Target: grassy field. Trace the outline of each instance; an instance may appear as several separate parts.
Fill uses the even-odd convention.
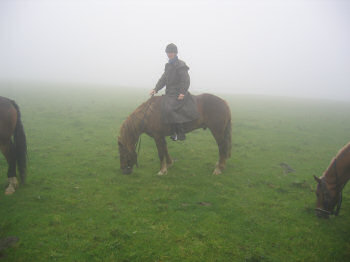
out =
[[[321,221],[314,214],[315,199],[313,174],[321,175],[337,151],[350,140],[350,103],[259,96],[221,95],[231,106],[233,121],[233,151],[226,170],[221,176],[213,176],[212,172],[217,158],[217,147],[209,131],[198,130],[188,135],[188,139],[183,142],[168,142],[170,154],[177,161],[166,176],[158,176],[159,163],[154,142],[144,134],[139,159],[140,167],[135,169],[133,175],[122,175],[120,170],[116,138],[122,121],[147,97],[146,91],[138,90],[120,91],[111,89],[40,87],[36,88],[12,87],[0,87],[0,95],[14,98],[20,105],[28,142],[29,159],[27,184],[10,197],[0,193],[0,238],[15,236],[20,239],[15,246],[1,250],[1,261],[249,261],[350,261],[350,187],[345,188],[342,208],[339,217]],[[6,161],[1,155],[0,160],[1,185],[4,190],[6,184]]]

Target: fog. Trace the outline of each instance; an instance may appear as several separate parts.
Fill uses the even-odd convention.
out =
[[[325,1],[286,1],[251,1],[247,0],[237,1],[174,1],[156,0],[146,1],[32,0],[21,1],[13,0],[0,0],[0,82],[7,84],[18,82],[49,82],[63,84],[87,84],[96,86],[131,87],[149,89],[153,88],[164,69],[164,65],[167,61],[164,50],[167,44],[173,42],[178,46],[180,59],[184,60],[190,68],[191,84],[190,90],[197,92],[258,94],[338,99],[350,99],[350,2],[333,0]]]

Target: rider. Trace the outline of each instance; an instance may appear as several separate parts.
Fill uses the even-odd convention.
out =
[[[151,90],[150,95],[153,95],[166,86],[166,93],[162,100],[162,122],[170,124],[172,134],[171,138],[175,141],[180,140],[185,140],[185,131],[183,124],[194,120],[198,118],[198,114],[196,104],[194,98],[188,91],[190,84],[190,78],[188,72],[189,68],[184,61],[180,60],[177,55],[178,52],[176,44],[171,43],[167,46],[165,51],[169,60],[165,67],[165,71],[157,83],[155,88]]]

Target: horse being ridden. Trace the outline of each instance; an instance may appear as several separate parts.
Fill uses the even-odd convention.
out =
[[[350,142],[347,145],[343,147],[333,159],[328,167],[324,173],[320,178],[314,176],[314,178],[318,184],[316,192],[317,200],[316,208],[315,210],[318,217],[328,218],[330,214],[338,215],[341,206],[342,198],[342,191],[350,177]],[[335,206],[336,210],[334,211]]]
[[[8,180],[9,184],[5,191],[5,194],[10,194],[14,193],[18,183],[16,176],[16,167],[17,165],[20,174],[21,182],[24,183],[26,176],[26,161],[27,153],[26,138],[21,120],[20,110],[17,104],[13,101],[4,97],[0,97],[0,148],[7,161],[8,165]]]
[[[118,142],[120,157],[120,166],[124,174],[128,174],[132,173],[133,166],[137,164],[137,157],[136,148],[139,137],[143,132],[154,138],[158,151],[160,162],[160,170],[158,174],[162,175],[167,173],[167,169],[173,162],[168,153],[165,137],[172,134],[172,128],[170,124],[165,124],[162,122],[161,107],[163,97],[156,96],[151,98],[136,109],[123,123],[120,130],[120,135],[118,138]],[[225,167],[226,159],[231,156],[231,134],[232,130],[231,121],[231,115],[229,107],[225,101],[216,96],[208,94],[202,94],[194,97],[199,115],[198,119],[184,124],[183,129],[186,133],[199,128],[209,128],[217,143],[219,150],[219,160],[215,167],[214,174],[221,174]]]

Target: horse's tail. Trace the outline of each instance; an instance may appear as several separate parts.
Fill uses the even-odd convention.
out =
[[[231,114],[229,108],[228,110],[229,118],[226,125],[224,132],[224,138],[222,146],[223,152],[227,158],[231,157],[232,141],[232,127]]]
[[[19,107],[14,101],[11,101],[17,112],[17,119],[16,126],[14,134],[14,142],[16,158],[18,168],[20,175],[22,184],[23,183],[25,183],[26,177],[27,155],[27,149],[26,138],[23,126],[21,119],[21,115]]]

